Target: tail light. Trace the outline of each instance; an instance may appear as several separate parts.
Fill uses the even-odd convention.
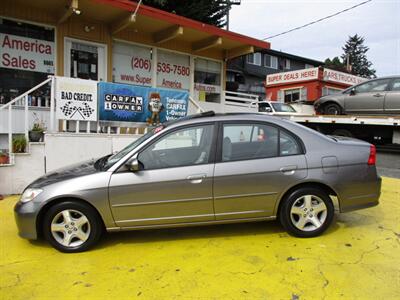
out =
[[[370,154],[368,160],[368,165],[375,165],[376,163],[376,149],[375,145],[370,145]]]

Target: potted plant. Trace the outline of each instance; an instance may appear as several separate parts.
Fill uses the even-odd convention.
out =
[[[16,135],[18,136],[14,137],[12,142],[13,144],[13,153],[25,153],[26,146],[27,142],[25,136],[23,135]]]
[[[35,120],[35,121],[32,128],[29,132],[29,140],[32,142],[38,142],[43,140],[43,133],[45,130],[44,123],[38,119],[37,115],[34,112]]]
[[[8,153],[2,150],[0,150],[0,165],[3,164],[8,164],[9,162],[9,158]]]

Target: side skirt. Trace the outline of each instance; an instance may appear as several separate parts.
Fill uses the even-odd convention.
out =
[[[198,226],[202,226],[222,224],[236,223],[249,222],[255,222],[271,220],[275,220],[277,216],[270,216],[268,217],[246,218],[237,219],[223,220],[205,221],[201,222],[181,223],[168,224],[148,225],[137,226],[127,227],[110,227],[105,229],[109,232],[123,231],[138,230],[152,229],[163,228],[176,228],[181,227]]]

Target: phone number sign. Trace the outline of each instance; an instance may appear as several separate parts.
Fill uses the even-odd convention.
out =
[[[151,86],[151,52],[150,48],[142,47],[119,42],[115,42],[113,46],[113,72],[114,82],[131,84],[143,86]]]
[[[165,88],[189,90],[190,86],[190,60],[189,56],[158,50],[157,76],[157,86]]]

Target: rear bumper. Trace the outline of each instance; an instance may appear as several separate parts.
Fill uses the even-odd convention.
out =
[[[365,187],[364,191],[368,192],[368,194],[357,195],[348,197],[340,200],[340,212],[347,212],[376,206],[379,204],[379,200],[381,193],[381,187],[382,181],[381,177],[377,177],[376,181],[370,182],[365,183]]]
[[[36,227],[36,222],[37,214],[39,210],[39,204],[32,201],[25,203],[17,202],[14,208],[14,214],[19,236],[23,238],[34,240],[38,238]]]

